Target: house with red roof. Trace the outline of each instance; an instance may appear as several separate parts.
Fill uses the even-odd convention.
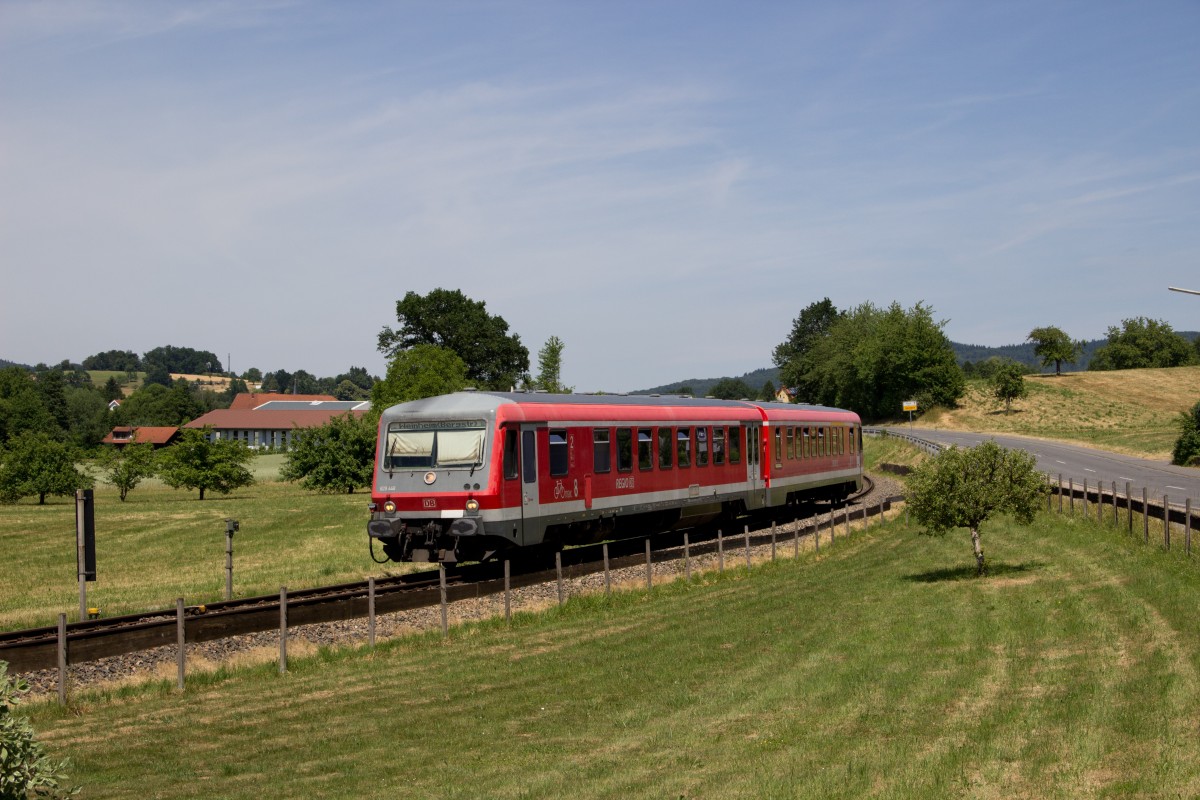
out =
[[[370,409],[370,403],[366,401],[340,401],[330,395],[290,395],[270,393],[244,393],[236,395],[229,409],[212,410],[182,427],[194,429],[210,429],[210,437],[214,439],[234,439],[254,448],[286,449],[290,447],[297,430],[325,425],[333,418],[348,413],[360,417]]]
[[[163,447],[173,442],[178,436],[178,427],[141,426],[117,426],[100,442],[121,448],[127,445],[147,443],[157,448]]]

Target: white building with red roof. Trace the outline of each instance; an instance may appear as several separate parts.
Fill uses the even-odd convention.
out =
[[[193,429],[209,428],[212,439],[235,439],[255,448],[285,449],[291,446],[296,430],[324,425],[337,416],[349,413],[360,417],[370,409],[369,401],[340,401],[330,395],[291,395],[268,393],[244,393],[235,396],[230,408],[211,411],[182,426]]]

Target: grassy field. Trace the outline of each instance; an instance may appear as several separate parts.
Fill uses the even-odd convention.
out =
[[[795,563],[783,561],[638,591],[573,599],[564,608],[516,618],[512,630],[496,621],[456,628],[447,642],[434,635],[392,640],[372,652],[327,653],[291,661],[292,672],[280,678],[272,665],[199,678],[180,696],[167,683],[77,699],[70,709],[35,705],[32,721],[55,756],[69,756],[85,797],[363,798],[396,796],[457,798],[612,797],[847,798],[1196,796],[1200,791],[1200,618],[1194,613],[1200,573],[1178,550],[1168,553],[1091,522],[1046,515],[1028,527],[998,521],[984,529],[992,576],[975,580],[968,537],[923,537],[897,519]]]
[[[1012,433],[1074,442],[1144,457],[1166,460],[1179,433],[1176,417],[1200,401],[1200,366],[1180,368],[1068,373],[1060,376],[1027,376],[1028,397],[1014,402],[1013,414],[1004,414],[1003,404],[993,398],[985,384],[973,382],[957,410],[935,409],[921,417],[919,424],[927,427],[995,433]]]
[[[318,495],[277,481],[280,456],[263,456],[253,466],[261,482],[226,496],[211,493],[201,502],[196,492],[170,489],[152,482],[138,487],[121,503],[115,489],[99,483],[96,490],[97,581],[88,585],[89,603],[110,615],[170,607],[180,595],[190,604],[224,599],[225,517],[239,519],[242,528],[234,540],[234,588],[237,596],[277,593],[281,585],[297,588],[355,580],[405,569],[396,564],[376,565],[368,557],[366,528],[368,493]],[[0,508],[0,563],[4,563],[4,579],[0,594],[0,630],[53,624],[62,611],[73,621],[78,617],[73,498],[49,498],[45,506],[38,506],[34,497]]]

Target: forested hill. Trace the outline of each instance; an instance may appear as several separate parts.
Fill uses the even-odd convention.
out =
[[[690,388],[693,396],[704,397],[714,385],[725,377],[738,377],[757,392],[768,380],[775,387],[779,387],[779,370],[775,368],[763,368],[738,376],[726,376],[711,378],[693,378],[633,392],[633,394],[671,394]],[[1029,343],[992,347],[950,342],[959,365],[969,362],[976,364],[994,357],[1010,359],[1040,369],[1042,365],[1034,353],[1034,345]],[[1091,358],[1099,347],[1107,343],[1107,339],[1096,339],[1084,343],[1083,353],[1074,364],[1062,363],[1062,372],[1086,370]],[[1193,341],[1200,336],[1200,332],[1185,331],[1178,334]]]

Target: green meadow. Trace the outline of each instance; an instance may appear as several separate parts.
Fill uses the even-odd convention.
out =
[[[336,651],[290,660],[291,672],[280,677],[273,664],[196,676],[181,694],[168,682],[76,696],[66,710],[49,703],[34,706],[33,721],[54,756],[70,758],[84,797],[195,797],[686,798],[1181,797],[1200,794],[1200,617],[1195,612],[1200,571],[1179,549],[1169,552],[1092,521],[1046,514],[1027,527],[998,519],[983,529],[992,574],[976,579],[967,534],[931,538],[905,526],[902,515],[813,554],[639,590],[571,599],[564,607],[454,628],[446,641],[437,632],[386,641],[374,650]]]

